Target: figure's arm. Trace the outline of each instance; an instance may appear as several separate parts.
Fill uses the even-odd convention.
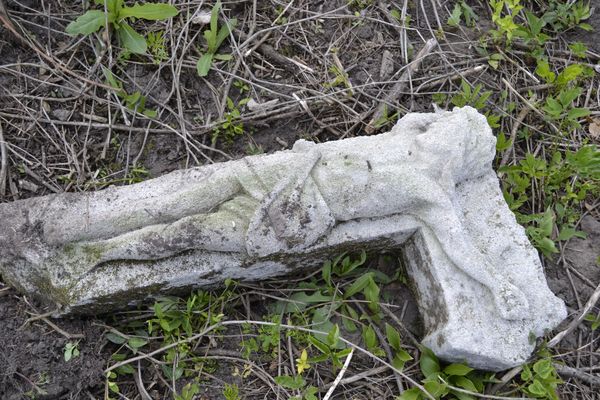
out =
[[[320,153],[313,145],[308,144],[308,151],[301,153],[301,163],[290,171],[289,175],[284,176],[263,199],[249,226],[247,236],[247,250],[249,254],[264,256],[280,251],[308,247],[325,234],[335,221],[317,186],[311,176],[311,172],[321,157]],[[298,150],[296,145],[293,150]]]

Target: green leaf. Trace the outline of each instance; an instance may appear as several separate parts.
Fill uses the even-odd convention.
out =
[[[344,294],[344,298],[348,298],[361,291],[367,287],[373,280],[374,273],[370,272],[364,274],[357,279],[356,280]]]
[[[463,14],[466,24],[471,27],[475,26],[475,23],[478,19],[478,17],[470,6],[463,1],[460,2],[460,3],[463,10]]]
[[[103,66],[101,66],[103,73],[108,84],[112,87],[118,91],[122,90],[122,84],[112,72],[107,68]]]
[[[208,71],[209,72],[212,65],[213,54],[209,53],[204,53],[200,58],[197,63],[196,68],[197,66],[197,72],[200,77],[204,77],[208,75]]]
[[[334,324],[327,335],[327,344],[331,347],[336,349],[340,342],[339,340],[340,334],[339,328],[337,324]]]
[[[303,377],[299,375],[295,377],[285,375],[283,376],[279,376],[274,378],[275,382],[281,386],[286,388],[295,390],[300,389],[305,386],[306,383]]]
[[[221,2],[220,0],[216,2],[211,11],[210,30],[212,33],[216,34],[218,28],[217,23],[218,25],[218,17],[221,6]],[[212,35],[215,37],[216,39],[216,35]]]
[[[322,271],[322,277],[325,282],[327,286],[331,286],[331,280],[332,264],[330,260],[328,260],[324,263]]]
[[[142,347],[148,343],[148,341],[144,339],[137,337],[133,337],[128,340],[128,345],[134,349],[137,349]]]
[[[546,102],[546,104],[543,108],[544,111],[548,113],[551,117],[555,119],[559,118],[563,110],[563,107],[560,102],[555,99],[551,97],[547,97]]]
[[[457,390],[451,390],[451,393],[459,400],[476,400],[478,399],[474,396],[466,393],[455,391]]]
[[[421,390],[417,388],[411,388],[411,389],[404,391],[401,395],[396,398],[396,400],[418,400],[422,399]]]
[[[215,51],[220,47],[222,43],[229,35],[231,31],[237,24],[237,19],[233,18],[226,22],[225,25],[221,26],[216,37],[216,44]]]
[[[125,364],[117,368],[116,370],[120,375],[123,374],[133,374],[135,373],[135,369],[129,364]]]
[[[397,351],[401,350],[401,338],[399,333],[394,327],[387,323],[386,324],[385,326],[386,336],[389,344],[393,349]]]
[[[559,93],[558,99],[564,108],[565,107],[570,106],[573,101],[581,94],[582,90],[581,88],[577,87],[574,88],[561,90],[560,95]]]
[[[368,305],[370,310],[376,314],[379,310],[379,297],[380,291],[379,286],[375,283],[372,278],[367,286],[363,291],[365,298],[369,303]]]
[[[222,61],[228,61],[232,59],[234,55],[230,54],[215,54],[213,55],[214,59]]]
[[[550,69],[549,62],[545,59],[539,59],[537,63],[537,67],[535,71],[536,74],[542,78],[548,83],[552,83],[554,82],[556,78],[556,74],[552,71]]]
[[[423,385],[427,391],[428,392],[433,396],[437,398],[441,396],[447,392],[447,386],[435,380],[426,380]]]
[[[395,355],[391,362],[392,365],[397,369],[401,371],[402,371],[405,365],[406,361],[402,360],[398,355]]]
[[[479,391],[475,385],[471,380],[464,376],[459,376],[455,378],[454,379],[454,383],[458,386],[465,389],[475,392]]]
[[[532,377],[532,372],[528,365],[524,365],[523,367],[523,371],[521,373],[521,380],[526,381],[530,380]]]
[[[117,15],[119,10],[124,6],[124,0],[94,0],[95,4],[104,8],[105,2],[106,4],[106,9],[111,13],[115,15]]]
[[[109,381],[108,384],[109,390],[115,393],[119,393],[119,388],[117,384],[117,383]]]
[[[136,4],[131,7],[124,7],[119,12],[119,18],[124,19],[122,18],[134,17],[139,19],[152,20],[164,20],[176,16],[178,12],[177,8],[169,4],[151,3],[147,3],[145,4]]]
[[[506,138],[506,135],[502,132],[500,132],[497,137],[496,150],[496,151],[501,152],[507,150],[512,144],[512,140]]]
[[[145,54],[147,50],[147,45],[146,40],[129,25],[125,23],[121,23],[117,31],[118,36],[122,46],[126,49],[133,53],[138,54]]]
[[[345,330],[351,333],[356,332],[358,328],[357,326],[352,319],[346,316],[345,315],[342,319],[342,323],[343,325]]]
[[[289,300],[277,302],[274,311],[276,314],[304,311],[309,305],[329,302],[333,301],[333,296],[329,295],[322,295],[321,292],[317,291],[309,295],[305,291],[295,293],[289,297]]]
[[[544,237],[537,241],[536,242],[537,247],[547,256],[558,253],[559,251],[556,247],[556,246],[553,240],[547,237]]]
[[[525,11],[527,21],[530,29],[533,36],[536,37],[540,34],[543,27],[545,26],[546,22],[541,18],[539,18],[529,11]]]
[[[451,376],[462,376],[466,375],[470,372],[474,370],[466,365],[457,363],[453,363],[444,368],[443,372],[448,375]]]
[[[538,379],[534,379],[533,383],[528,386],[527,389],[531,394],[537,397],[543,397],[545,396],[547,391],[545,387],[543,385]]]
[[[366,346],[369,350],[374,348],[378,346],[378,342],[376,334],[373,328],[369,325],[363,329],[362,335]]]
[[[127,339],[120,335],[118,335],[114,333],[108,333],[104,336],[111,342],[119,345],[124,343],[128,340]]]
[[[460,24],[460,20],[462,15],[462,9],[459,3],[456,3],[454,7],[452,12],[447,21],[448,25],[453,26],[451,27],[456,27]]]
[[[422,353],[419,362],[421,370],[424,376],[428,378],[432,376],[436,376],[440,371],[440,367],[438,359],[433,352],[429,349],[421,345],[421,351]]]
[[[332,345],[332,338],[337,328],[337,335],[339,338],[339,328],[329,320],[331,307],[327,306],[323,306],[313,311],[312,325],[313,329],[324,333],[317,333],[313,334],[316,339],[329,346],[338,349],[346,348],[344,344],[340,339]]]
[[[586,45],[580,42],[575,42],[568,45],[570,49],[577,57],[584,58],[586,57],[586,53],[588,49]]]
[[[145,109],[143,112],[144,115],[150,118],[156,118],[156,117],[158,114],[157,110]]]
[[[72,35],[76,35],[80,34],[87,35],[97,31],[100,27],[104,27],[107,19],[104,12],[99,10],[90,10],[73,21],[67,26],[65,30],[67,34]],[[110,18],[109,17],[109,22],[112,22]]]
[[[563,71],[557,76],[556,83],[559,85],[565,85],[570,82],[574,80],[581,75],[584,71],[583,65],[578,64],[571,64],[563,69]]]
[[[69,342],[65,344],[64,349],[64,358],[65,362],[69,361],[73,358],[79,356],[80,353],[78,347],[78,342],[72,343],[74,342]]]
[[[550,207],[545,211],[539,225],[542,235],[548,237],[552,235],[553,228],[554,224],[554,213]]]
[[[399,349],[401,350],[397,351],[392,360],[392,365],[396,368],[400,370],[402,370],[403,369],[406,362],[413,359],[411,355],[403,349]]]
[[[181,366],[174,368],[173,369],[173,365],[169,364],[161,364],[161,369],[168,380],[178,380],[183,374],[184,370]]]
[[[538,361],[533,365],[533,369],[539,376],[545,380],[546,379],[550,378],[554,369],[553,365],[549,359],[543,359]]]
[[[573,108],[567,112],[567,118],[574,120],[576,120],[589,115],[592,114],[590,110],[586,108]]]
[[[578,237],[584,239],[585,239],[587,235],[585,232],[579,231],[571,227],[563,227],[560,232],[558,236],[557,240],[561,241],[565,241],[570,239],[574,237]]]

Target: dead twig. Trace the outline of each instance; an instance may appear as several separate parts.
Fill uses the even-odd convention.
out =
[[[40,320],[44,322],[54,330],[58,333],[70,340],[75,339],[82,339],[86,337],[82,334],[74,334],[67,332],[55,324],[46,317],[44,316],[40,316],[40,318],[34,318]],[[23,325],[23,326],[27,324],[27,320]]]
[[[323,398],[323,400],[329,400],[333,394],[336,388],[339,384],[343,377],[346,371],[353,356],[355,348],[352,348],[346,359],[342,368],[336,377],[334,381],[332,386],[329,389]]]
[[[377,128],[377,124],[378,122],[384,114],[387,107],[398,98],[405,89],[406,84],[411,80],[413,75],[418,71],[422,62],[426,56],[430,54],[433,49],[437,44],[437,40],[434,38],[430,38],[417,54],[415,58],[411,63],[407,65],[405,70],[400,77],[397,83],[392,88],[386,97],[382,100],[373,114],[373,116],[365,128],[365,132],[368,134],[372,134]]]
[[[82,339],[86,337],[82,334],[72,334],[62,329],[52,322],[47,317],[55,313],[56,310],[41,314],[38,313],[36,309],[32,306],[25,297],[25,302],[34,312],[27,311],[28,315],[29,314],[33,316],[29,318],[20,326],[19,330],[23,329],[28,324],[37,320],[40,320],[44,322],[54,330],[68,339]]]
[[[501,167],[506,165],[510,156],[514,150],[514,145],[517,133],[519,128],[528,114],[531,109],[528,107],[524,107],[519,113],[512,127],[510,137],[510,144],[511,142],[510,148],[505,151],[502,158],[499,166]]]
[[[590,374],[579,369],[559,364],[553,363],[554,367],[558,373],[560,375],[567,378],[575,378],[583,381],[591,385],[600,387],[600,376]]]
[[[562,339],[579,326],[585,317],[588,313],[595,305],[600,297],[600,284],[599,284],[584,306],[579,312],[576,318],[568,325],[566,329],[560,332],[556,335],[548,342],[547,346],[550,348],[555,347]]]
[[[138,389],[138,393],[139,393],[142,400],[151,400],[152,398],[147,391],[144,385],[141,373],[142,370],[140,361],[138,361],[136,371],[134,374],[134,377],[135,383]]]
[[[8,158],[5,139],[4,141],[2,122],[0,124],[0,197],[5,196],[6,192],[6,185],[8,166]],[[2,7],[0,4],[0,8]]]

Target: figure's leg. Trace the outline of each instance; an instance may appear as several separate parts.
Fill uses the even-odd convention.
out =
[[[418,216],[434,233],[441,245],[443,250],[457,267],[471,277],[488,288],[494,297],[497,308],[503,318],[510,320],[527,318],[529,307],[527,299],[522,291],[511,283],[503,276],[501,271],[497,271],[485,255],[474,246],[471,239],[464,229],[459,218],[454,212],[454,208],[450,201],[446,203],[438,199],[435,204],[426,207]]]
[[[69,195],[68,202],[62,201],[53,202],[51,198],[32,199],[32,205],[27,208],[33,210],[30,219],[44,221],[43,230],[47,244],[58,245],[80,241],[92,241],[117,235],[152,225],[169,223],[190,215],[212,212],[219,205],[243,191],[238,179],[238,164],[200,167],[187,170],[177,171],[155,179],[128,186],[112,187],[102,191],[88,193],[84,195],[74,194]],[[14,224],[22,223],[15,219]]]
[[[168,224],[160,224],[152,225],[117,236],[109,239],[90,242],[83,242],[76,245],[81,253],[94,255],[98,257],[95,264],[115,260],[147,260],[158,259],[172,256],[187,250],[198,249],[220,252],[245,252],[245,235],[249,221],[258,205],[257,201],[248,196],[240,195],[224,203],[213,213],[190,215]]]

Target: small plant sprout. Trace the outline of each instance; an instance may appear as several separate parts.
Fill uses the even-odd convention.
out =
[[[125,6],[124,0],[95,0],[94,3],[104,8],[97,10],[90,10],[73,21],[66,28],[66,33],[73,35],[89,35],[97,31],[101,28],[108,28],[108,24],[112,25],[119,39],[121,46],[129,52],[137,54],[145,54],[148,48],[147,40],[140,34],[132,28],[128,22],[135,19],[154,20],[164,20],[176,16],[179,11],[173,6],[168,4],[154,3],[136,4],[133,6]]]
[[[297,364],[296,365],[298,373],[298,374],[302,374],[304,371],[309,369],[310,365],[308,361],[308,355],[306,349],[303,349],[300,358],[296,359]]]
[[[448,25],[455,27],[459,26],[462,17],[464,18],[466,25],[470,27],[475,26],[475,24],[478,19],[472,8],[463,1],[460,1],[455,4],[452,12],[447,21]]]
[[[193,400],[200,390],[199,386],[195,383],[187,383],[182,389],[180,394],[175,394],[174,399],[177,400]],[[226,397],[227,400],[232,400],[230,399]]]
[[[197,71],[199,76],[203,77],[207,76],[211,68],[214,59],[221,60],[227,60],[231,59],[231,55],[217,54],[219,48],[223,42],[228,36],[237,23],[237,19],[231,19],[219,28],[218,23],[218,18],[221,7],[221,2],[219,0],[213,7],[211,12],[210,27],[204,31],[204,35],[207,45],[206,51],[202,54],[197,63]]]
[[[223,391],[223,396],[224,396],[226,400],[237,400],[241,399],[240,395],[239,394],[239,387],[235,384],[231,384],[225,383]]]
[[[78,347],[79,342],[78,341],[76,342],[67,342],[64,347],[64,358],[65,362],[69,362],[72,359],[78,357],[80,353]]]

